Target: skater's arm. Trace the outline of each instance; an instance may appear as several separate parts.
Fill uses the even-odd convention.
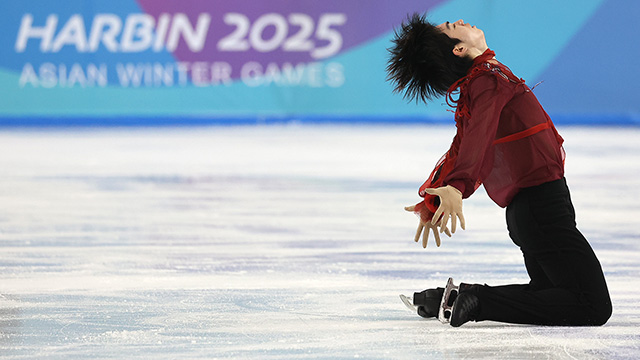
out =
[[[504,83],[492,74],[486,74],[475,79],[469,84],[468,95],[470,116],[463,121],[463,133],[457,157],[452,170],[444,179],[445,186],[425,190],[428,194],[440,196],[440,204],[432,219],[432,223],[441,226],[441,231],[451,219],[451,233],[455,233],[458,218],[461,226],[465,230],[465,221],[462,210],[462,199],[470,196],[476,189],[486,174],[482,173],[486,161],[491,161],[491,148],[498,126],[501,112],[511,95]]]
[[[476,190],[478,181],[489,174],[482,174],[483,166],[488,159],[486,155],[490,155],[491,145],[495,139],[501,113],[507,102],[511,99],[512,95],[508,85],[494,74],[485,74],[473,80],[468,86],[470,118],[464,120],[463,135],[458,154],[454,167],[444,180],[445,184],[453,186],[461,192],[464,198],[468,198]]]

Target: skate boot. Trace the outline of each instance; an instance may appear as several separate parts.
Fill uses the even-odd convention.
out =
[[[478,297],[472,292],[461,292],[457,297],[453,305],[450,320],[450,325],[454,327],[458,327],[469,321],[476,320],[480,309],[480,303]]]
[[[417,312],[421,317],[428,318],[437,317],[440,303],[444,293],[444,288],[438,288],[434,289],[428,289],[421,292],[414,293],[414,298],[413,302],[417,307]]]
[[[419,292],[414,293],[413,300],[404,295],[399,295],[403,302],[410,310],[418,313],[418,315],[424,318],[430,318],[437,317],[440,303],[444,292],[444,288],[437,288],[435,289],[429,289]]]
[[[453,284],[453,279],[449,278],[443,294],[442,299],[438,313],[438,319],[443,323],[450,323],[456,306],[458,297],[462,294],[465,293],[473,294],[473,297],[477,299],[476,293],[481,285],[477,284],[460,283],[459,287]],[[474,318],[471,320],[475,320],[475,316]]]

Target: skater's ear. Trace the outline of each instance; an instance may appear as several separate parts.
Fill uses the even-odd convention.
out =
[[[461,42],[457,44],[456,44],[452,50],[452,51],[455,56],[462,57],[466,56],[468,48],[464,45],[465,44]]]

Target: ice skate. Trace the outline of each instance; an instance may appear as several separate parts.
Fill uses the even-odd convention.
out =
[[[427,289],[421,292],[414,293],[413,300],[403,294],[399,296],[407,308],[418,313],[418,315],[424,318],[433,318],[437,317],[440,304],[444,292],[444,288],[437,288],[433,289]]]
[[[438,313],[438,320],[445,324],[450,322],[451,315],[453,310],[455,301],[458,295],[459,287],[453,284],[453,279],[449,278],[443,294]]]
[[[460,295],[456,297],[450,318],[450,325],[454,327],[458,327],[469,321],[476,320],[480,309],[480,303],[478,298],[476,295],[469,292],[466,292],[458,294]]]
[[[417,308],[413,303],[410,298],[402,294],[399,294],[400,298],[406,307],[413,312],[417,312]]]
[[[434,288],[414,293],[413,303],[418,307],[417,311],[420,316],[426,318],[434,318],[438,316],[439,306],[444,293],[444,288]]]

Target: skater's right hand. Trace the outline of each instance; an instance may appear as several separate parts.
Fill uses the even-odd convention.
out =
[[[428,188],[424,190],[427,194],[440,196],[440,204],[432,218],[432,223],[440,225],[445,228],[446,228],[449,218],[451,218],[451,232],[455,234],[456,228],[456,218],[460,219],[460,225],[463,230],[465,229],[465,221],[462,209],[462,193],[456,188],[450,185],[437,188]],[[445,229],[442,228],[441,231]]]
[[[420,220],[419,223],[414,240],[416,242],[418,242],[422,234],[422,247],[426,249],[429,236],[429,230],[433,231],[437,247],[441,245],[440,233],[439,228],[439,224],[434,224],[430,221],[423,222],[425,221]],[[411,206],[405,207],[405,211],[414,212],[415,208],[415,205]],[[451,234],[446,225],[443,231],[447,236],[451,237]]]

